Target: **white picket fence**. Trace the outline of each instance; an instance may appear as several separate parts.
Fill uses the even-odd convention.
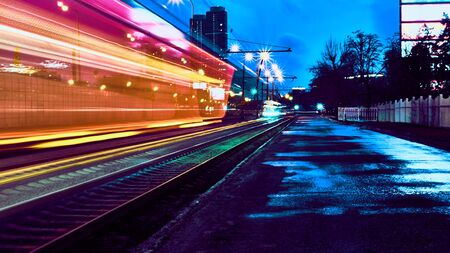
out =
[[[378,119],[377,109],[375,108],[350,107],[346,107],[344,108],[339,108],[338,111],[338,119],[341,121],[359,121],[357,122],[364,121],[377,121]]]
[[[446,98],[441,95],[433,98],[432,96],[393,101],[391,102],[377,104],[370,108],[359,108],[351,107],[339,108],[338,113],[338,119],[342,121],[377,121],[382,122],[405,123],[429,126],[438,127],[450,127],[450,97]]]

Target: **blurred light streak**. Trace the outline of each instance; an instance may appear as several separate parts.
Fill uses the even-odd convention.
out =
[[[46,37],[3,25],[0,25],[0,44],[3,44],[30,50],[30,54],[43,57],[47,57],[50,55],[56,55],[68,59],[72,59],[72,51],[74,49],[86,54],[80,61],[90,66],[107,70],[115,69],[118,72],[149,78],[153,77],[146,72],[142,72],[142,70],[158,72],[164,74],[168,74],[173,77],[177,77],[185,81],[200,81],[218,84],[224,83],[224,81],[209,77],[196,72],[173,65],[154,59],[146,59],[146,64],[142,64],[129,59],[134,52],[124,52],[118,53],[128,57],[126,59],[96,51],[76,45]],[[49,44],[57,47],[58,52],[42,49]],[[171,79],[164,76],[157,76],[163,80],[178,81],[178,79]],[[119,47],[115,48],[110,45],[111,53],[115,50],[121,51]],[[107,46],[99,44],[99,48]],[[130,71],[132,67],[138,68]],[[43,44],[40,47],[35,45]],[[88,60],[89,55],[92,59]],[[32,42],[35,42],[33,46]],[[139,58],[140,56],[135,56]]]
[[[126,147],[118,148],[105,151],[96,152],[76,157],[69,158],[47,163],[20,168],[3,171],[0,172],[0,185],[8,184],[14,182],[62,170],[73,167],[101,161],[116,157],[154,148],[190,139],[192,138],[204,136],[209,134],[252,124],[256,122],[260,122],[262,120],[254,120],[252,121],[244,122],[203,131],[169,138],[161,140],[138,144]]]
[[[215,121],[211,121],[195,123],[187,124],[179,126],[179,128],[192,128],[196,127],[209,125],[212,124],[220,123],[223,121],[221,120],[217,120]]]
[[[40,136],[34,136],[19,138],[8,139],[0,140],[0,145],[7,145],[24,143],[40,141],[44,141],[54,139],[77,137],[83,136],[90,135],[94,134],[95,132],[88,131],[86,132],[75,132],[63,133],[55,134]]]
[[[139,134],[143,132],[133,131],[128,131],[130,132],[125,132],[115,133],[100,135],[89,137],[78,138],[76,139],[64,140],[48,142],[32,146],[32,148],[38,149],[49,148],[53,148],[67,146],[83,144],[94,142],[102,141],[133,136],[134,136]]]
[[[216,118],[224,117],[219,105],[210,105],[212,113],[203,111],[204,105],[199,106],[196,98],[206,101],[210,96],[209,91],[193,97],[192,83],[205,83],[209,87],[219,86],[227,90],[230,88],[232,74],[235,69],[227,63],[189,42],[179,30],[165,29],[173,26],[150,11],[140,9],[142,20],[132,20],[132,15],[136,9],[119,0],[108,1],[94,0],[61,2],[58,9],[56,1],[41,1],[18,0],[16,1],[0,1],[0,51],[8,53],[0,57],[5,63],[0,66],[6,71],[10,63],[14,62],[12,69],[15,74],[1,73],[11,90],[6,89],[6,97],[19,92],[30,99],[25,105],[11,96],[6,102],[12,105],[1,108],[4,113],[11,113],[12,122],[0,124],[15,132],[6,135],[15,135],[19,138],[40,136],[54,134],[52,128],[64,130],[56,134],[65,134],[75,128],[86,129],[81,125],[106,126],[121,123],[108,116],[115,112],[166,112],[163,117],[155,117],[153,113],[131,114],[123,113],[113,115],[118,118],[142,122],[156,120],[155,124],[167,124],[162,121],[183,117]],[[157,38],[150,32],[154,29],[159,29],[171,33],[162,38]],[[71,9],[66,13],[61,12],[61,6],[67,4]],[[151,96],[147,95],[155,85],[158,93]],[[94,115],[95,121],[83,122],[90,115]],[[24,127],[34,127],[37,133],[27,133],[31,128]],[[33,82],[33,88],[21,88]],[[166,53],[161,54],[160,46],[165,48]],[[130,43],[130,38],[135,38],[135,43]],[[107,89],[103,92],[98,89],[102,87]],[[45,124],[52,121],[52,127]],[[121,80],[113,81],[120,75]],[[199,73],[198,69],[204,69],[203,73]],[[21,117],[28,118],[24,122]],[[1,139],[6,134],[0,134]],[[20,136],[21,129],[24,135]]]
[[[28,133],[24,132],[18,133],[10,133],[6,135],[0,134],[0,145],[9,145],[33,142],[53,140],[57,139],[79,137],[97,134],[102,134],[121,131],[130,131],[140,129],[150,129],[177,126],[184,124],[195,123],[202,122],[202,118],[188,118],[186,119],[160,122],[156,122],[149,124],[139,123],[141,124],[125,124],[117,125],[109,127],[104,126],[100,126],[97,128],[90,128],[82,129],[85,131],[55,131],[51,133],[42,135],[42,132],[32,132]],[[22,137],[25,135],[27,137]]]

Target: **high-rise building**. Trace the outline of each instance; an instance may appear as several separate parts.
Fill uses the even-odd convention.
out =
[[[190,27],[191,35],[195,40],[200,47],[203,48],[203,38],[205,34],[206,15],[194,15],[190,22]]]
[[[441,22],[442,19],[448,17],[450,14],[450,2],[441,0],[400,0],[401,6],[401,34],[402,50],[403,54],[407,53],[418,41],[425,40],[432,41],[437,39],[444,29],[444,25]]]
[[[197,42],[202,45],[208,45],[212,44],[214,50],[218,52],[220,55],[224,55],[228,49],[228,20],[227,13],[224,7],[213,7],[204,15],[194,15],[193,19],[191,19],[191,31],[192,35]],[[209,42],[205,42],[202,37],[204,36]]]
[[[228,48],[228,20],[227,13],[224,7],[211,7],[210,11],[206,13],[205,36],[216,46],[217,46],[222,54],[226,52]]]

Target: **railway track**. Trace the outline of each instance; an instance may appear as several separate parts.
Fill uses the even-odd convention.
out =
[[[3,221],[0,227],[0,252],[45,252],[62,250],[68,242],[72,242],[97,229],[152,196],[158,194],[203,169],[232,153],[237,152],[248,144],[263,136],[275,133],[290,123],[290,119],[285,119],[280,121],[264,124],[253,125],[229,132],[225,135],[221,135],[173,152],[168,153],[134,165],[130,164],[128,169],[111,177],[95,180],[82,188],[75,187],[69,190],[55,198],[44,196],[28,205],[25,209],[14,212],[15,208],[9,208],[7,214],[1,217]],[[119,159],[105,163],[112,167],[117,162],[128,163],[143,153],[127,153],[121,155]]]

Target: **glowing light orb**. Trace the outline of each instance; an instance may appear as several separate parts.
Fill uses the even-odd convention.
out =
[[[260,59],[263,61],[269,61],[271,58],[270,52],[266,51],[261,51],[259,57],[260,55]]]
[[[239,52],[240,50],[240,46],[238,44],[234,44],[233,46],[232,44],[230,51],[233,52]]]
[[[184,4],[184,1],[182,0],[168,0],[168,5],[175,5],[179,6],[180,4]]]
[[[251,53],[246,53],[245,56],[245,60],[249,62],[252,61],[253,61],[254,57],[255,56]]]
[[[323,103],[318,103],[316,106],[317,110],[322,111],[326,108],[325,107]]]

